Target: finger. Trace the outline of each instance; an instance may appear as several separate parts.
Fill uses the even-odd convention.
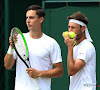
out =
[[[13,37],[14,43],[17,43],[18,40],[17,35],[19,34],[14,34]]]
[[[29,76],[29,77],[34,78],[33,73],[32,71],[27,71],[27,72]]]
[[[29,74],[29,77],[33,78],[37,78],[31,74]]]
[[[26,71],[32,71],[32,68],[27,68]]]
[[[11,41],[11,35],[9,38],[9,41]]]
[[[18,34],[14,34],[13,37],[13,39],[17,39]]]
[[[65,36],[63,31],[62,35],[65,40]]]
[[[67,38],[70,39],[69,37],[69,33],[67,33]]]
[[[18,40],[16,39],[14,39],[14,43],[17,43]]]
[[[75,34],[75,37],[73,39],[75,40],[77,36],[77,34]]]
[[[27,71],[27,73],[32,74],[32,71]]]
[[[13,34],[13,38],[17,38],[18,34]]]
[[[27,68],[26,71],[29,71],[29,68]]]
[[[62,35],[65,40],[66,40],[67,37],[68,39],[69,33],[68,35],[67,33],[68,36],[66,37],[65,38],[65,32],[63,32]]]
[[[18,34],[14,34],[15,37],[19,35]]]
[[[32,71],[27,71],[27,72],[29,75],[32,74]]]
[[[31,74],[29,71],[27,72],[30,77],[32,76],[32,72]]]
[[[13,47],[13,46],[12,42],[11,37],[9,37],[9,42],[12,49]]]

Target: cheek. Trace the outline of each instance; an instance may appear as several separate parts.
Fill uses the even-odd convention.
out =
[[[31,21],[31,23],[36,24],[38,23],[38,21],[34,19],[34,20]]]
[[[81,29],[80,28],[76,28],[75,30],[76,34],[80,34],[81,33]]]
[[[26,19],[26,23],[27,25],[27,21]]]

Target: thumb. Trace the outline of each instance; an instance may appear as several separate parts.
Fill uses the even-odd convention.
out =
[[[64,39],[66,38],[64,34],[64,33],[63,31],[62,35]]]
[[[75,40],[77,36],[77,35],[76,33],[73,39]]]
[[[31,71],[31,68],[27,68],[26,71]]]

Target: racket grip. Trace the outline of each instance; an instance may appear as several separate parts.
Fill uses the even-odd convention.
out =
[[[35,79],[33,77],[32,80],[35,86],[35,90],[40,90],[38,85]]]

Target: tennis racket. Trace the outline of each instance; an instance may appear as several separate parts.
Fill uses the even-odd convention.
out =
[[[29,56],[27,44],[25,38],[23,34],[20,30],[19,28],[15,27],[11,29],[11,38],[13,46],[15,51],[19,57],[23,62],[26,66],[27,68],[31,68],[31,66],[29,60]],[[33,82],[34,84],[36,89],[34,90],[39,90],[38,84],[37,83],[35,79],[33,77],[32,80],[33,78]],[[16,38],[15,39],[15,37],[16,37]]]

